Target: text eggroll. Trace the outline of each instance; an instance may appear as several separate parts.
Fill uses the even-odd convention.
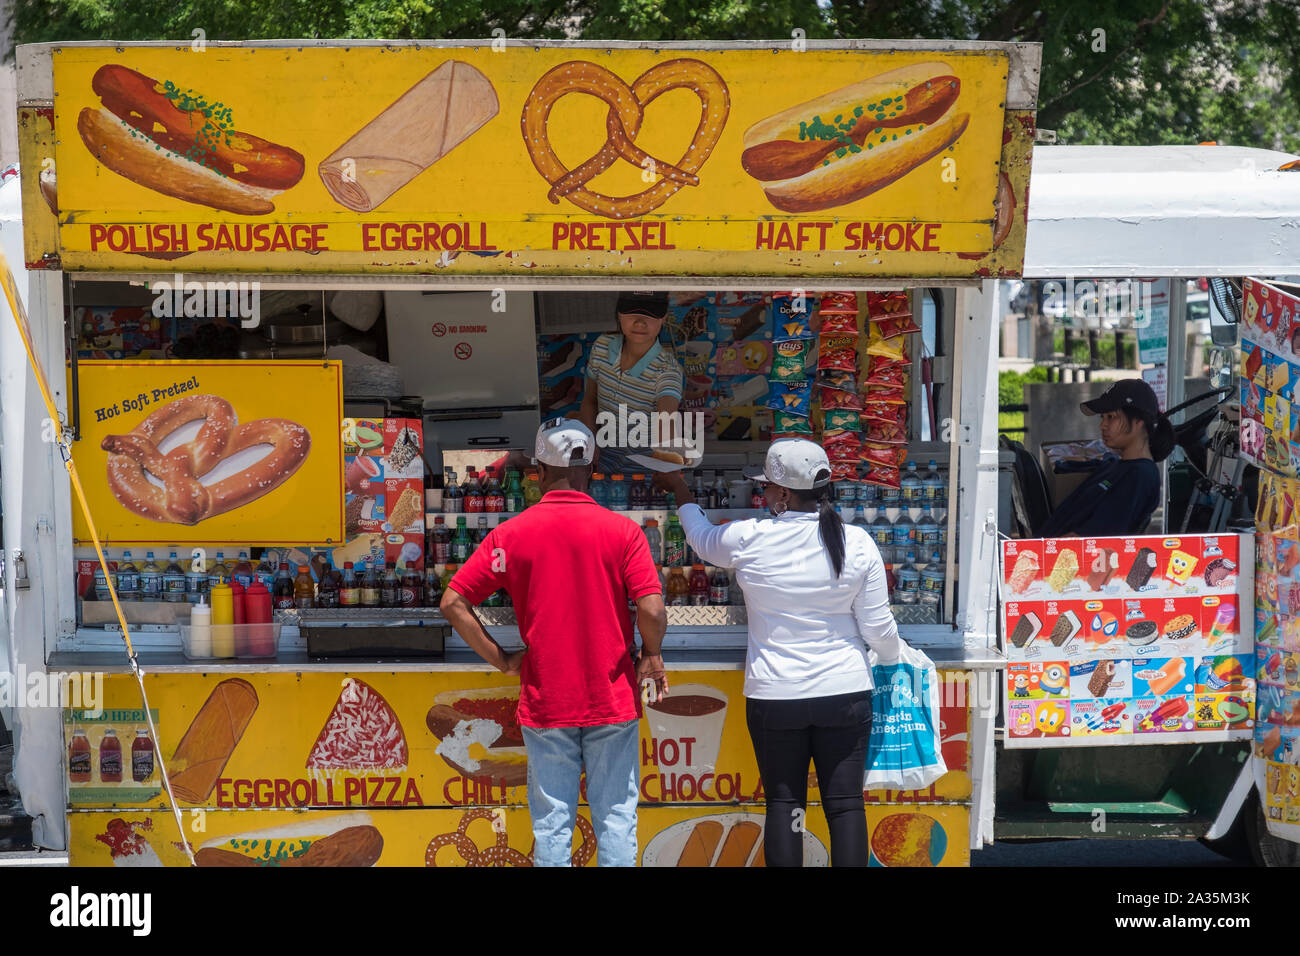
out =
[[[317,170],[326,188],[339,204],[358,212],[369,212],[464,141],[496,115],[500,107],[494,86],[482,72],[467,63],[450,59],[424,77],[320,163]]]

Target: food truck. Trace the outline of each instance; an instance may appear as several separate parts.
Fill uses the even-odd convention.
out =
[[[529,865],[532,856],[515,680],[491,671],[448,628],[431,597],[473,537],[530,502],[526,463],[538,421],[579,407],[587,350],[613,323],[619,290],[665,290],[672,297],[665,341],[685,370],[681,410],[704,429],[697,490],[715,521],[761,514],[740,475],[779,433],[833,440],[838,502],[847,520],[872,521],[897,570],[900,632],[934,659],[943,678],[942,735],[948,774],[924,791],[868,793],[872,862],[881,865],[961,865],[992,836],[998,623],[994,606],[999,457],[986,420],[995,352],[989,279],[1018,276],[1023,256],[1039,52],[1035,44],[941,42],[747,43],[282,43],[43,44],[19,49],[24,282],[31,357],[44,370],[54,411],[46,412],[32,372],[6,376],[4,505],[10,623],[17,663],[67,677],[62,707],[18,709],[16,775],[37,845],[68,849],[72,864]],[[763,794],[740,706],[745,637],[743,593],[715,568],[711,600],[670,607],[665,651],[674,693],[642,722],[641,865],[762,865]],[[640,525],[669,526],[667,506],[649,491],[643,471],[605,476],[602,494]],[[510,606],[478,609],[499,642],[519,643]],[[827,862],[825,822],[814,808],[805,835],[805,862]],[[592,862],[595,838],[584,817],[575,836],[574,862]],[[11,321],[3,331],[6,362],[30,362]],[[88,520],[63,470],[66,453],[84,490]],[[492,468],[486,487],[465,473]]]

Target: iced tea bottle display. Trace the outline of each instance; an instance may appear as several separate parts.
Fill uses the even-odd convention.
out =
[[[146,729],[138,729],[131,747],[132,780],[137,783],[144,783],[152,777],[154,770],[154,746]]]
[[[122,753],[120,743],[113,728],[107,728],[100,742],[99,753],[99,774],[101,782],[109,782],[116,783],[121,782],[123,775]]]
[[[69,779],[70,783],[86,783],[91,780],[93,759],[91,746],[85,730],[78,727],[74,730],[69,746],[68,767]]]

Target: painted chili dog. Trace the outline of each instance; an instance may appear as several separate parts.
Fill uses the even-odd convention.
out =
[[[165,195],[235,213],[257,216],[275,211],[271,198],[300,181],[305,169],[304,157],[295,150],[234,129],[231,108],[165,82],[161,83],[125,66],[105,65],[95,72],[91,88],[103,101],[101,109],[84,108],[78,118],[78,131],[89,150],[100,162],[122,176]]]
[[[966,129],[969,113],[955,113],[954,106],[960,94],[960,82],[947,64],[936,62],[907,66],[864,80],[788,109],[752,126],[744,135],[741,165],[747,173],[761,182],[770,203],[787,212],[805,212],[842,205],[861,198],[902,177],[956,141]]]

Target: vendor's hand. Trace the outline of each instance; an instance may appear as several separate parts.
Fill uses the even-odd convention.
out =
[[[674,495],[675,501],[677,506],[694,501],[694,497],[687,484],[682,471],[655,472],[652,482],[654,486]]]
[[[506,655],[502,669],[503,673],[510,676],[518,676],[521,671],[523,658],[528,650],[526,648]]]
[[[653,683],[653,690],[644,698],[646,703],[659,703],[668,693],[669,688],[662,655],[651,655],[643,653],[638,660],[636,671],[638,688],[640,688],[648,681]]]

